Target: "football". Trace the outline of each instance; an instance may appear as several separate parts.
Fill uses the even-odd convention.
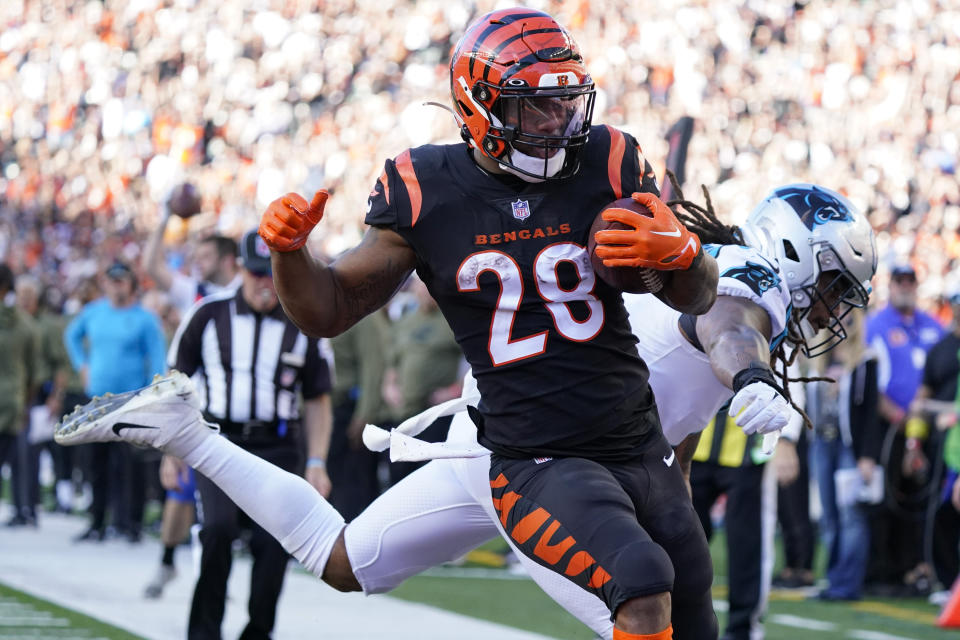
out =
[[[588,243],[588,250],[594,272],[601,279],[610,286],[618,290],[629,293],[655,293],[662,289],[664,283],[660,272],[654,269],[639,267],[607,267],[595,253],[596,244],[595,235],[598,231],[610,229],[621,229],[628,230],[632,228],[617,221],[607,221],[602,218],[603,211],[612,208],[620,208],[632,210],[647,216],[651,215],[644,206],[627,197],[614,201],[608,205],[596,215],[589,232]]]
[[[201,196],[196,188],[192,183],[185,182],[176,186],[171,192],[167,201],[167,205],[171,213],[182,218],[187,218],[201,212],[202,206]]]

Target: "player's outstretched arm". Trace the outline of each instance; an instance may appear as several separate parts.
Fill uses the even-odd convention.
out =
[[[734,391],[729,413],[747,434],[768,433],[782,429],[795,414],[783,390],[777,382],[770,364],[770,338],[772,331],[771,321],[766,311],[757,304],[747,299],[733,296],[719,296],[710,311],[697,319],[696,333],[710,361],[714,374],[720,382]]]
[[[289,194],[272,202],[262,216],[259,233],[271,250],[271,259],[277,293],[285,312],[302,331],[310,336],[331,337],[340,334],[368,314],[385,304],[415,267],[415,253],[400,235],[388,229],[370,228],[359,245],[345,253],[330,265],[314,258],[305,246],[308,235],[322,218],[327,192],[319,190],[310,204],[296,194]]]
[[[696,333],[709,359],[714,373],[718,380],[727,387],[732,388],[734,377],[753,362],[769,362],[770,354],[769,342],[772,329],[770,317],[762,307],[749,299],[721,294],[707,313],[697,318]]]

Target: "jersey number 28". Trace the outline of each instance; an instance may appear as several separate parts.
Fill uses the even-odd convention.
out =
[[[545,247],[534,260],[534,279],[538,293],[553,318],[556,330],[565,338],[574,341],[588,341],[598,334],[604,324],[604,311],[602,303],[592,293],[595,283],[595,278],[586,249],[576,243],[564,242]],[[463,292],[480,291],[479,276],[484,272],[493,272],[500,281],[500,293],[491,323],[488,350],[495,367],[541,354],[546,348],[547,330],[514,340],[511,335],[514,321],[524,296],[523,278],[518,264],[511,256],[500,251],[488,250],[470,255],[461,265],[457,274],[458,290]],[[569,290],[561,288],[558,281],[557,265],[562,262],[572,263],[579,277],[577,285]],[[579,301],[587,305],[590,314],[584,321],[576,320],[566,302]]]

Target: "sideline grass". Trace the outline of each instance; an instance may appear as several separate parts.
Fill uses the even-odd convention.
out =
[[[806,599],[797,592],[773,591],[765,624],[766,640],[806,640],[812,637],[828,640],[960,640],[959,631],[938,629],[934,624],[938,610],[921,599],[872,599],[854,603],[824,602]],[[445,570],[441,569],[409,580],[391,594],[402,599],[419,602],[526,630],[562,640],[590,640],[595,637],[590,631],[541,592],[532,581],[484,577],[457,577],[466,572],[458,567]],[[727,595],[725,541],[720,530],[711,545],[716,574],[713,591],[715,600],[725,600]],[[479,562],[468,562],[467,567],[485,565],[486,571],[477,571],[481,575],[497,574],[499,540],[484,546],[482,554],[469,556]],[[823,630],[803,629],[802,624],[821,625]],[[721,610],[718,614],[722,631],[727,615]]]
[[[140,637],[87,616],[64,608],[0,584],[0,638],[29,638],[37,640],[143,640]]]

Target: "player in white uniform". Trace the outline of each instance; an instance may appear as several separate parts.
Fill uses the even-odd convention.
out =
[[[666,437],[675,446],[696,436],[723,403],[731,399],[731,413],[748,433],[777,431],[797,417],[769,365],[771,349],[784,341],[810,353],[829,347],[845,337],[839,320],[853,307],[865,306],[877,259],[870,224],[839,194],[811,185],[791,185],[774,190],[753,212],[741,230],[748,246],[713,246],[721,273],[719,296],[712,310],[691,323],[651,296],[629,296],[628,302],[640,353],[648,365]],[[189,410],[189,382],[174,374],[135,396],[96,400],[71,416],[56,433],[61,444],[121,439],[158,448],[181,458],[216,483],[309,570],[339,590],[388,591],[421,570],[453,559],[499,534],[512,544],[511,533],[503,530],[491,500],[488,459],[476,443],[476,431],[465,410],[456,412],[447,442],[439,446],[438,454],[476,456],[433,460],[384,494],[349,525],[305,482],[250,455],[197,423],[202,421],[195,410]],[[518,553],[528,572],[548,594],[602,637],[612,638],[611,614],[602,600]],[[402,432],[414,435],[435,418],[436,413],[409,420],[396,430],[393,440],[403,442]],[[480,399],[468,378],[462,403],[449,403],[455,411]],[[120,420],[153,428],[110,430]],[[824,344],[809,344],[821,329],[831,336]],[[702,219],[698,233],[710,240],[709,220]]]

